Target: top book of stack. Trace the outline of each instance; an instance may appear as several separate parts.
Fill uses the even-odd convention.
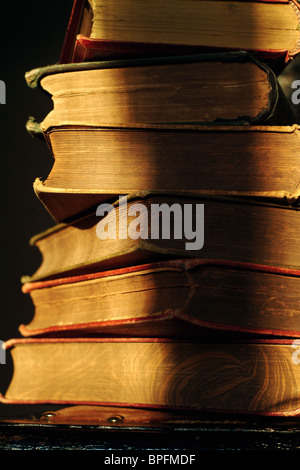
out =
[[[218,50],[243,50],[255,52],[263,59],[281,59],[288,60],[300,51],[299,4],[294,0],[242,0],[238,1],[220,0],[139,0],[75,0],[60,59],[60,63],[82,62],[107,58],[178,55]]]

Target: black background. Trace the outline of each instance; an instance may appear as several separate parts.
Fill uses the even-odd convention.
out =
[[[0,79],[6,83],[6,104],[0,104],[1,201],[0,212],[1,230],[1,291],[0,340],[5,341],[11,338],[20,337],[18,329],[20,323],[27,323],[33,315],[33,306],[29,297],[21,292],[20,276],[32,274],[40,264],[40,255],[36,249],[29,246],[29,239],[34,235],[53,225],[53,220],[36,197],[33,191],[32,184],[36,177],[46,178],[52,165],[52,157],[45,143],[30,136],[24,127],[29,116],[34,116],[38,121],[43,119],[52,107],[51,99],[39,90],[32,90],[27,86],[24,76],[25,72],[38,67],[53,64],[58,62],[74,0],[31,0],[26,2],[18,0],[11,2],[2,2],[0,9],[1,34],[0,43]],[[6,365],[0,363],[0,391],[4,394],[12,373],[10,358],[6,356]],[[18,409],[5,405],[0,405],[0,415],[19,413]]]

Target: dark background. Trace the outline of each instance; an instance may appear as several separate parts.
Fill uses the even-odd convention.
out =
[[[0,54],[0,79],[6,83],[6,104],[0,105],[1,194],[1,293],[0,340],[5,341],[11,338],[20,337],[18,328],[21,323],[28,323],[33,315],[33,306],[28,295],[22,295],[20,277],[32,274],[40,264],[40,254],[36,249],[29,246],[29,239],[34,235],[53,225],[53,221],[33,192],[32,185],[36,177],[46,178],[52,165],[52,157],[45,143],[30,136],[24,127],[29,116],[34,116],[38,121],[43,119],[52,107],[51,100],[41,90],[28,88],[24,78],[25,72],[37,67],[54,64],[58,62],[73,3],[73,0],[31,0],[26,2],[18,0],[13,2],[2,2],[0,13],[1,27]],[[300,78],[299,60],[297,58],[285,71],[283,83],[285,92],[289,98],[292,92],[291,85],[292,81]],[[6,365],[0,363],[0,392],[5,394],[12,372],[10,358],[6,356]],[[15,415],[20,413],[20,408],[0,404],[0,416]],[[299,123],[299,106],[293,108]]]
[[[28,323],[33,315],[33,306],[29,297],[21,292],[21,276],[34,273],[40,263],[39,251],[29,245],[29,238],[54,224],[53,220],[36,197],[31,186],[36,177],[46,177],[52,165],[52,157],[45,143],[29,136],[25,128],[27,118],[32,115],[39,121],[43,119],[52,107],[51,99],[38,90],[33,90],[28,87],[24,78],[25,72],[37,67],[53,64],[58,62],[65,34],[72,8],[73,0],[31,0],[27,2],[19,0],[12,2],[2,2],[0,12],[1,29],[0,50],[0,79],[6,83],[6,104],[0,104],[1,196],[1,291],[0,340],[5,341],[11,338],[20,337],[18,327],[20,323]],[[11,365],[9,357],[6,357],[6,365],[0,363],[0,392],[4,393],[11,377]],[[18,408],[5,405],[0,405],[0,416],[19,412]]]

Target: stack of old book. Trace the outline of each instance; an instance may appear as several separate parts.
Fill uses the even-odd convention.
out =
[[[31,323],[19,327],[24,338],[8,342],[16,369],[3,401],[10,403],[43,403],[108,405],[166,409],[233,412],[291,416],[300,411],[300,221],[297,203],[300,193],[300,133],[278,84],[277,73],[299,50],[299,10],[297,2],[161,0],[139,0],[93,0],[75,1],[60,63],[34,70],[26,75],[27,83],[52,96],[54,107],[40,124],[30,118],[27,130],[44,138],[55,160],[47,180],[34,182],[35,193],[55,220],[55,226],[31,239],[44,257],[38,271],[24,280],[23,291],[31,295],[35,310]]]

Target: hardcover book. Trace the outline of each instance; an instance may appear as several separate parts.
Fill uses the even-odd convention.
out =
[[[283,57],[287,60],[299,52],[299,4],[295,1],[282,0],[266,1],[183,0],[151,0],[151,9],[147,0],[138,1],[132,0],[75,0],[60,60],[62,63],[86,61],[108,57],[121,57],[154,55],[189,54],[199,50],[225,49],[230,50],[242,49],[256,52],[263,57]]]
[[[141,125],[134,127],[108,127],[70,126],[51,128],[46,134],[52,155],[54,159],[52,169],[44,182],[37,178],[34,184],[36,194],[56,221],[62,221],[74,217],[98,203],[126,194],[142,191],[167,192],[191,192],[200,195],[243,196],[274,198],[293,203],[299,198],[300,164],[299,126],[263,126]]]
[[[175,259],[114,270],[23,284],[23,292],[30,295],[34,306],[34,314],[32,320],[26,325],[20,325],[20,331],[23,336],[45,335],[50,336],[87,336],[96,335],[105,336],[203,338],[209,333],[224,332],[293,337],[300,337],[300,270],[277,268],[218,259]]]
[[[23,277],[23,283],[40,280],[121,268],[174,258],[191,258],[216,259],[299,270],[300,263],[300,217],[297,208],[257,201],[234,198],[216,198],[175,195],[144,194],[138,195],[124,196],[112,204],[101,206],[83,217],[66,223],[57,224],[32,238],[30,243],[38,249],[41,255],[41,263],[33,275]]]
[[[32,70],[25,75],[27,83],[32,88],[39,87],[53,99],[53,108],[40,125],[41,131],[60,126],[119,126],[128,126],[138,124],[165,124],[218,123],[253,124],[261,123],[286,125],[294,123],[289,107],[273,71],[265,64],[243,51],[236,52],[142,59],[133,59],[114,61],[104,61],[74,64],[54,65]]]
[[[32,339],[27,338],[9,341],[6,346],[11,351],[14,368],[13,376],[5,395],[0,399],[6,403],[25,404],[49,403],[60,404],[85,404],[139,407],[158,409],[215,411],[227,413],[244,413],[258,415],[281,416],[298,416],[300,411],[300,369],[295,356],[294,342],[287,340],[260,340],[227,342],[225,338],[220,342],[207,338],[206,342],[180,340],[135,338],[119,339],[99,339],[94,338]]]

